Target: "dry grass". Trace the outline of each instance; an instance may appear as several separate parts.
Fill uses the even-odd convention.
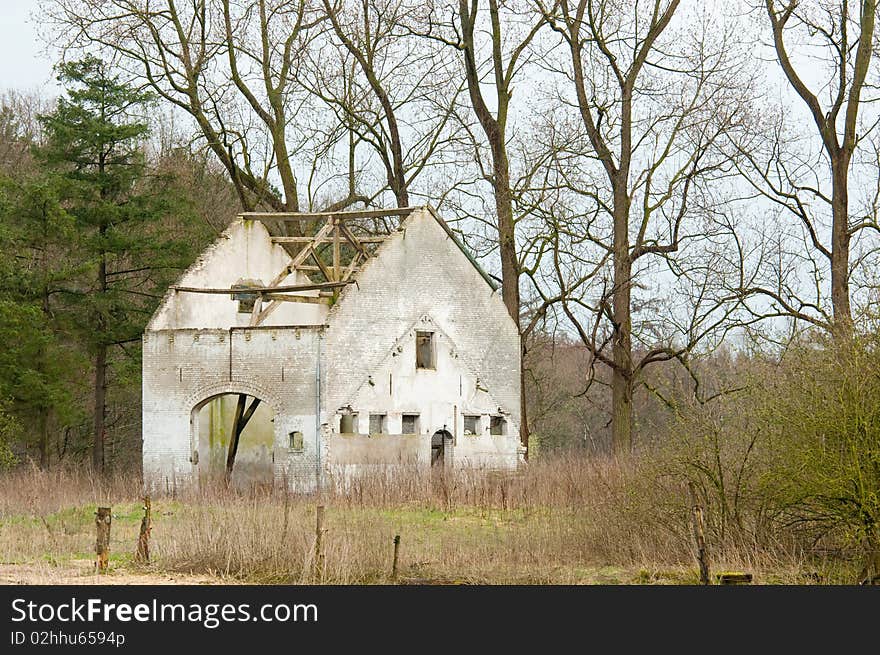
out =
[[[41,567],[41,582],[51,578],[51,569],[59,570],[59,582],[92,556],[95,506],[105,504],[113,506],[111,565],[115,575],[200,575],[207,579],[269,583],[391,583],[392,538],[401,534],[400,579],[406,580],[490,583],[694,583],[697,578],[691,552],[687,507],[680,486],[646,474],[637,465],[621,466],[609,461],[574,457],[557,457],[534,462],[513,475],[471,470],[430,476],[416,470],[388,467],[317,498],[288,495],[263,489],[245,493],[219,488],[154,499],[153,563],[145,569],[132,561],[141,513],[140,481],[133,476],[97,480],[82,472],[26,469],[0,475],[0,567]],[[713,570],[748,570],[762,582],[838,581],[830,567],[806,563],[791,544],[778,543],[770,547],[712,544]],[[315,505],[327,506],[324,573],[317,579],[314,571]]]

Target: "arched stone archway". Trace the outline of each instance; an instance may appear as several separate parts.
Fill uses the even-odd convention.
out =
[[[240,381],[225,381],[200,386],[187,395],[182,409],[189,412],[198,405],[207,401],[214,397],[226,394],[244,394],[259,398],[270,406],[275,414],[283,412],[283,404],[272,390],[252,382]]]
[[[190,412],[190,440],[193,453],[192,460],[194,477],[201,487],[212,483],[227,482],[240,489],[270,486],[274,483],[274,464],[277,438],[275,434],[276,412],[261,397],[240,392],[216,394],[197,403]]]
[[[193,480],[200,485],[213,482],[227,481],[239,488],[273,485],[275,476],[275,453],[283,442],[278,417],[282,410],[282,404],[270,391],[256,384],[245,382],[222,382],[199,387],[187,397],[184,408],[189,418],[189,435]]]

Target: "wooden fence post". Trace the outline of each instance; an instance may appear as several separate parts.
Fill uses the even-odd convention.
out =
[[[704,535],[704,520],[702,507],[698,504],[694,484],[689,481],[688,488],[692,507],[693,517],[693,527],[697,558],[699,564],[700,574],[700,584],[705,585],[710,584],[709,577],[709,558]]]
[[[148,494],[143,498],[144,504],[144,516],[141,521],[140,530],[135,557],[135,561],[148,564],[150,560],[149,542],[151,531],[151,499]]]
[[[391,576],[392,580],[397,580],[398,563],[400,540],[400,535],[395,535],[393,541],[394,546],[393,553],[393,558]]]
[[[317,582],[322,582],[324,573],[324,562],[323,539],[324,530],[323,526],[324,520],[324,505],[318,505],[316,509],[316,523],[314,565],[313,577]]]
[[[96,524],[96,568],[98,573],[106,573],[108,568],[111,519],[111,507],[97,507],[95,522]]]

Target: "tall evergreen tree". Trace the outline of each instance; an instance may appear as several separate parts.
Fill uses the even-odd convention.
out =
[[[71,295],[77,303],[80,330],[92,353],[94,374],[93,399],[94,420],[92,462],[96,471],[104,471],[107,424],[108,385],[112,379],[110,367],[115,349],[121,347],[130,359],[137,359],[136,346],[126,346],[138,342],[147,316],[151,313],[166,281],[168,272],[182,265],[189,253],[185,243],[165,235],[162,223],[172,212],[186,211],[180,195],[174,191],[172,180],[148,174],[143,148],[149,131],[146,118],[152,97],[121,80],[99,59],[92,57],[60,65],[58,78],[66,90],[52,114],[41,116],[46,142],[36,150],[38,160],[59,179],[65,209],[73,218],[77,235],[73,248],[81,264],[80,293]]]

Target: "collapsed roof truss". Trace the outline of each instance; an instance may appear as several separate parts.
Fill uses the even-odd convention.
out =
[[[388,210],[373,210],[315,213],[272,213],[250,212],[239,215],[246,220],[260,220],[272,234],[299,232],[305,227],[319,226],[313,236],[272,236],[270,241],[283,247],[291,257],[291,261],[281,269],[268,286],[247,288],[247,292],[257,294],[249,325],[258,326],[284,302],[317,303],[327,302],[336,297],[342,288],[354,281],[354,275],[363,264],[399,225],[400,219],[412,213],[417,208],[400,208]],[[240,293],[243,289],[215,289],[173,286],[177,292],[207,293]],[[308,276],[310,283],[297,285],[280,285],[286,278],[299,270]],[[297,295],[298,291],[319,291],[317,295]]]

